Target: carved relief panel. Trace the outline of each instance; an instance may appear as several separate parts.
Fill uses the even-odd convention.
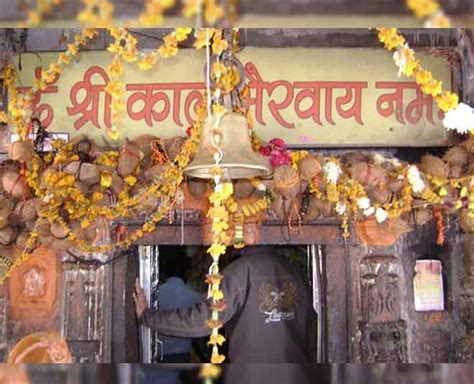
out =
[[[361,293],[362,315],[364,321],[371,322],[383,322],[398,319],[400,315],[399,268],[397,259],[392,256],[369,256],[362,259],[360,270]]]
[[[397,321],[374,323],[361,322],[359,326],[361,333],[361,356],[363,363],[370,363],[399,362],[403,363],[408,361],[407,330],[406,322],[402,320]]]
[[[408,362],[407,326],[405,321],[401,319],[401,302],[399,282],[400,278],[400,266],[397,258],[393,256],[376,256],[367,256],[362,259],[360,265],[360,288],[361,316],[362,320],[358,324],[358,341],[360,345],[360,354],[359,359],[364,363],[395,362]]]
[[[47,321],[51,319],[56,315],[58,310],[60,283],[60,263],[53,250],[42,247],[36,250],[25,263],[15,269],[12,275],[8,280],[9,304],[9,319],[15,321],[21,321],[25,323],[39,323]]]
[[[63,300],[64,306],[62,324],[63,332],[76,363],[110,362],[111,318],[111,275],[109,266],[96,267],[82,266],[65,263],[64,268]]]

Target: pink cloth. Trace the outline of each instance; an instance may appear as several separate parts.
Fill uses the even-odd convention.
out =
[[[262,147],[260,150],[260,154],[270,158],[271,165],[275,168],[284,165],[291,165],[291,159],[288,152],[286,144],[282,139],[277,138],[271,140],[266,147]]]

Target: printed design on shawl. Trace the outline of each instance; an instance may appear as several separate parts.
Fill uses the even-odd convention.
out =
[[[281,287],[277,287],[267,282],[263,282],[260,287],[259,298],[259,311],[266,316],[265,323],[267,324],[288,321],[295,320],[295,313],[297,306],[297,290],[295,284],[290,282],[284,282]]]

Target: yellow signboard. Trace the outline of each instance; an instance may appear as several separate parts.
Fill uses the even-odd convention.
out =
[[[408,79],[397,77],[397,69],[390,55],[382,49],[360,48],[252,48],[245,49],[239,54],[251,92],[251,108],[256,124],[256,132],[265,141],[279,136],[291,145],[312,146],[415,146],[442,145],[446,143],[446,132],[441,123],[442,116],[431,97],[423,95],[415,83]],[[149,133],[164,137],[183,135],[195,119],[195,108],[204,87],[205,53],[183,48],[175,58],[162,60],[150,71],[140,71],[135,64],[127,64],[124,79],[126,112],[119,126],[123,138]],[[59,79],[40,94],[36,101],[36,111],[51,132],[66,132],[72,135],[86,133],[92,137],[107,140],[106,127],[110,125],[110,97],[103,91],[108,79],[105,69],[112,59],[108,52],[86,52],[81,54],[79,60],[66,69]],[[22,54],[21,82],[26,88],[31,85],[41,69],[57,58],[57,53]],[[419,55],[423,65],[443,82],[445,89],[451,89],[451,72],[445,59]]]

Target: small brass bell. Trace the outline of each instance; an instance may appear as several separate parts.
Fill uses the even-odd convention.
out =
[[[247,118],[241,114],[232,112],[225,115],[221,120],[219,128],[222,133],[221,141],[219,146],[223,152],[223,156],[220,166],[223,168],[230,179],[241,179],[257,177],[269,177],[272,173],[272,169],[267,158],[253,151]],[[184,170],[185,175],[192,177],[204,179],[212,179],[213,177],[211,170],[215,165],[215,161],[212,155],[211,150],[213,146],[211,137],[214,125],[214,117],[207,120],[202,129],[200,143],[198,151],[194,159]]]

